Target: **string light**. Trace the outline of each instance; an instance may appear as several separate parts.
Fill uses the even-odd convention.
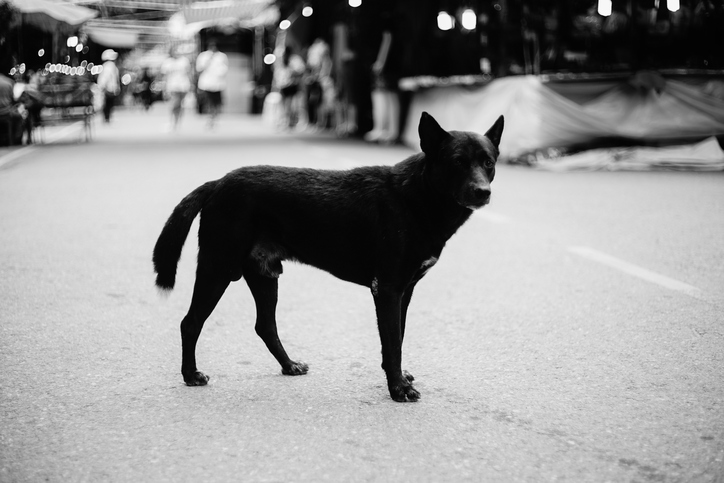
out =
[[[454,18],[446,12],[442,11],[438,13],[437,20],[437,24],[439,29],[445,31],[451,30],[454,26]]]
[[[603,16],[610,16],[612,12],[612,0],[598,0],[598,6],[597,10],[600,15]]]
[[[462,20],[461,18],[463,28],[467,30],[475,30],[477,23],[477,17],[475,13],[472,9],[466,9],[462,14]]]

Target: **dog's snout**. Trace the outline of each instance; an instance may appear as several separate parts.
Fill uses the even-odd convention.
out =
[[[473,189],[473,196],[476,201],[481,203],[485,202],[489,200],[492,191],[488,188],[477,187]]]

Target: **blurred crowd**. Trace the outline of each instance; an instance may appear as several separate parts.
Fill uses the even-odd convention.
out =
[[[305,55],[296,52],[292,46],[286,45],[279,48],[275,55],[272,91],[265,99],[264,112],[273,124],[282,130],[312,130],[333,129],[339,137],[358,135],[358,109],[356,92],[359,72],[354,67],[355,51],[342,47],[341,61],[338,66],[334,65],[328,44],[323,39],[316,39],[306,50]],[[366,141],[389,144],[398,142],[400,106],[397,89],[397,79],[390,74],[387,61],[393,36],[386,31],[383,36],[378,56],[372,67],[373,89],[371,93],[372,102],[373,128],[363,136]]]
[[[165,101],[169,114],[168,131],[177,130],[182,121],[185,110],[193,110],[208,117],[207,129],[214,129],[223,106],[230,60],[210,38],[205,49],[197,55],[172,46],[164,57],[151,66],[126,58],[121,66],[118,52],[108,48],[101,55],[102,64],[95,65],[84,63],[76,67],[58,64],[41,72],[16,70],[12,79],[0,75],[0,145],[32,143],[34,129],[54,122],[75,121],[98,113],[103,122],[111,124],[115,107],[119,105],[130,106],[146,111],[159,101]],[[343,48],[337,63],[333,61],[331,48],[323,39],[317,39],[301,52],[282,42],[268,63],[272,70],[271,90],[263,100],[263,117],[281,131],[309,131],[330,130],[341,137],[361,135],[358,124],[359,70],[355,52],[350,48]],[[368,142],[393,143],[398,141],[400,111],[396,78],[390,75],[388,59],[392,40],[389,32],[385,32],[375,61],[368,75],[373,79],[371,92],[373,125],[364,137]]]

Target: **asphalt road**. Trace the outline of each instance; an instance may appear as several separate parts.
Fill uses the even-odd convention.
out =
[[[279,329],[290,356],[309,363],[309,375],[285,377],[254,331],[254,303],[244,283],[233,284],[204,328],[198,348],[199,367],[212,377],[208,387],[187,388],[181,380],[179,323],[188,306],[194,277],[195,236],[188,237],[174,292],[167,299],[156,293],[150,257],[154,241],[172,208],[191,189],[236,167],[258,163],[335,168],[395,163],[413,152],[407,148],[371,146],[325,136],[276,134],[252,118],[223,118],[217,132],[204,131],[202,121],[189,115],[179,133],[166,133],[160,105],[155,113],[119,112],[112,126],[98,125],[94,142],[80,145],[72,132],[57,137],[66,140],[0,158],[0,482],[144,481],[265,482],[371,481],[582,482],[724,482],[724,173],[552,173],[508,166],[499,166],[491,205],[478,213],[451,239],[439,262],[418,287],[410,308],[403,366],[415,375],[422,398],[418,403],[396,404],[387,396],[371,295],[365,290],[308,267],[288,263],[280,282]]]

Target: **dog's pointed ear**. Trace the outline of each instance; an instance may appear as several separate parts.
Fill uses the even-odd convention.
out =
[[[420,138],[420,145],[423,152],[431,155],[436,153],[444,139],[449,136],[449,133],[442,128],[433,117],[426,112],[423,112],[420,119],[418,130]]]
[[[501,115],[496,121],[490,129],[486,132],[485,136],[494,144],[496,148],[498,147],[501,139],[504,126],[504,116]]]

